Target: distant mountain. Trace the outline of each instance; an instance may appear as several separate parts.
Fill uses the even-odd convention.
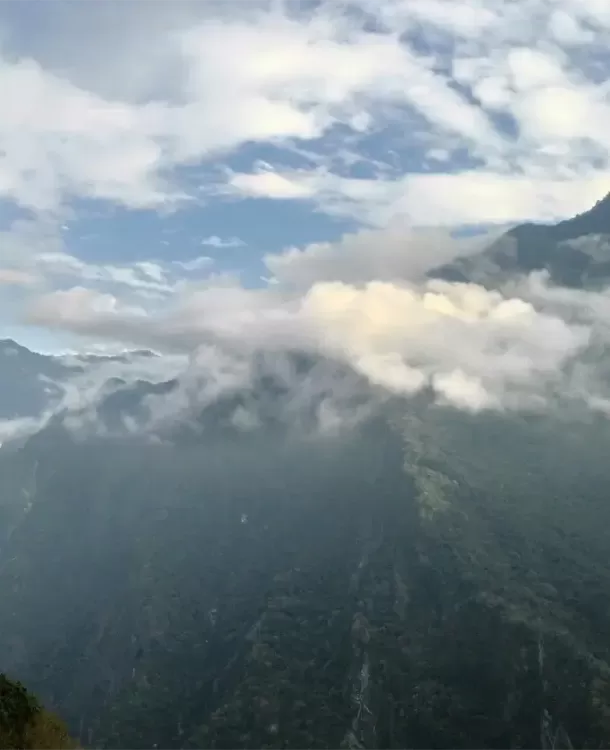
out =
[[[350,368],[327,358],[310,356],[293,350],[271,356],[260,353],[252,358],[245,383],[224,387],[219,394],[212,378],[202,371],[191,383],[187,377],[176,377],[154,382],[142,379],[127,381],[119,377],[111,377],[99,387],[97,403],[84,406],[81,414],[78,409],[58,410],[48,426],[58,429],[67,419],[73,422],[86,414],[93,417],[98,434],[120,436],[152,428],[157,435],[179,442],[190,441],[202,432],[239,439],[240,434],[256,428],[284,431],[298,427],[306,431],[314,430],[324,414],[330,395],[342,385],[345,394],[342,406],[355,418],[366,402],[370,402],[372,395],[370,384]],[[36,439],[47,440],[48,431]],[[332,399],[338,404],[341,399],[335,394]]]
[[[452,281],[480,283],[486,286],[496,286],[517,275],[527,274],[535,270],[547,270],[553,283],[571,287],[594,288],[610,283],[610,193],[591,209],[570,219],[552,225],[527,223],[513,228],[479,254],[457,259],[430,272],[428,276]]]
[[[135,357],[154,357],[153,352],[143,351],[129,352],[118,355],[77,355],[63,356],[45,355],[33,352],[11,339],[2,339],[0,343],[0,420],[38,416],[47,408],[60,399],[64,392],[63,385],[68,379],[83,373],[89,368],[105,362],[127,363]]]
[[[64,364],[60,358],[44,355],[33,352],[10,339],[0,340],[0,419],[6,419],[35,416],[39,414],[55,399],[59,398],[63,391],[58,383],[75,371],[75,367]]]

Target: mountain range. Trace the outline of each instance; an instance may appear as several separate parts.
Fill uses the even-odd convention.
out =
[[[261,353],[249,383],[210,403],[197,401],[177,377],[155,382],[112,379],[89,417],[100,428],[83,436],[70,428],[61,410],[34,434],[0,447],[0,667],[62,716],[82,747],[548,748],[601,747],[610,742],[610,565],[607,554],[610,428],[604,415],[559,408],[542,413],[470,413],[432,403],[430,395],[376,398],[376,392],[348,367],[289,351],[280,364]],[[430,276],[497,286],[535,270],[546,271],[556,284],[590,290],[604,285],[610,272],[610,196],[586,213],[556,225],[525,225],[515,228],[478,255],[457,259]],[[4,416],[29,416],[61,399],[62,385],[92,363],[36,355],[13,342],[0,342],[0,403]],[[349,382],[348,414],[375,404],[347,430],[317,430],[328,395],[319,383]],[[151,432],[139,429],[170,398],[184,416]]]

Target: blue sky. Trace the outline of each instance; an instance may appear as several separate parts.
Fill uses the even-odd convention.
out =
[[[439,227],[444,233],[472,225],[494,227],[526,220],[556,220],[586,209],[609,190],[610,116],[610,5],[604,0],[362,0],[307,3],[242,1],[204,2],[145,0],[103,3],[45,0],[5,0],[0,5],[0,87],[6,102],[0,109],[0,336],[13,336],[35,348],[52,351],[129,344],[120,334],[124,314],[156,317],[180,305],[194,293],[216,288],[314,285],[330,278],[355,280],[365,266],[375,279],[389,268],[425,268],[444,258],[436,243],[399,240],[414,228]]]

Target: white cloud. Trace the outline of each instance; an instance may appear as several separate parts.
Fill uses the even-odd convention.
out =
[[[76,323],[86,329],[87,325],[99,320],[103,321],[119,320],[124,316],[145,318],[145,313],[142,308],[123,306],[113,294],[106,294],[82,287],[74,287],[68,290],[53,292],[40,298],[35,305],[36,314],[43,319],[47,316],[60,322]]]
[[[548,389],[568,387],[562,380],[565,367],[589,345],[592,328],[584,322],[571,323],[522,299],[509,297],[476,286],[432,281],[416,286],[407,283],[372,281],[361,286],[337,281],[315,283],[302,294],[292,294],[280,289],[247,290],[235,285],[210,286],[188,293],[164,313],[148,317],[143,310],[122,306],[116,298],[75,289],[41,298],[30,311],[29,320],[37,325],[58,326],[83,335],[120,339],[131,344],[187,353],[201,346],[221,345],[240,358],[251,356],[258,351],[300,350],[333,358],[350,366],[374,385],[408,395],[430,385],[437,389],[440,398],[461,408],[516,408],[537,405]]]
[[[38,253],[47,252],[56,253],[63,252],[64,248],[63,242],[55,221],[44,218],[16,219],[5,229],[0,230],[0,265],[6,269],[10,268],[21,271],[32,271],[32,260]]]
[[[441,403],[446,403],[467,410],[478,411],[488,408],[498,408],[501,404],[501,400],[488,392],[478,378],[469,375],[459,368],[449,373],[435,374],[432,379],[433,386],[440,398]]]
[[[336,243],[315,243],[302,249],[294,247],[274,255],[267,255],[264,260],[277,282],[298,288],[308,288],[318,281],[343,281],[353,283],[363,283],[372,279],[384,281],[411,281],[421,279],[427,271],[457,257],[471,254],[481,250],[495,238],[495,234],[483,233],[477,236],[460,240],[443,230],[413,231],[404,220],[397,219],[384,229],[364,230],[346,235]]]
[[[224,239],[215,235],[212,235],[200,241],[202,245],[209,246],[220,249],[223,248],[229,248],[240,247],[245,245],[244,241],[237,237],[232,236]]]
[[[295,179],[288,175],[281,175],[272,171],[266,170],[248,174],[240,173],[231,175],[229,186],[238,194],[249,197],[278,199],[283,200],[313,198],[316,194],[315,188],[304,180]]]
[[[264,371],[285,384],[287,394],[281,405],[287,420],[319,408],[319,421],[330,429],[367,413],[377,399],[394,393],[407,397],[425,389],[435,394],[438,403],[468,410],[542,409],[557,397],[575,399],[604,414],[610,401],[605,354],[610,340],[610,298],[607,291],[589,292],[551,287],[540,273],[495,292],[476,285],[423,280],[421,275],[434,258],[422,259],[422,249],[441,259],[462,251],[465,245],[443,233],[415,232],[402,238],[391,232],[368,231],[345,237],[336,245],[321,245],[274,258],[277,284],[263,289],[246,289],[230,278],[212,277],[204,283],[180,286],[164,306],[150,309],[134,305],[125,298],[78,286],[38,296],[28,309],[28,322],[45,328],[71,332],[86,339],[154,349],[164,354],[152,363],[159,371],[152,379],[162,380],[167,355],[179,385],[169,394],[148,401],[150,429],[194,415],[221,396],[254,387],[262,373],[257,362],[266,361]],[[72,412],[74,427],[100,427],[92,407],[102,396],[108,372],[88,375],[92,382],[81,399],[77,382],[61,403]],[[306,383],[294,374],[286,354],[299,352],[322,364]],[[261,404],[235,417],[241,424],[258,422]],[[145,377],[149,363],[145,360],[127,378]],[[488,236],[465,242],[487,242]]]
[[[0,145],[3,156],[0,160],[0,196],[10,198],[25,207],[39,209],[55,209],[63,196],[76,195],[111,199],[135,206],[158,204],[166,199],[166,191],[158,173],[162,158],[160,148],[146,132],[145,123],[146,114],[127,104],[105,100],[43,70],[35,61],[25,59],[18,62],[0,61],[0,87],[12,106],[3,108],[0,118]]]
[[[384,227],[398,218],[415,226],[441,226],[452,227],[468,224],[505,224],[536,219],[549,220],[560,219],[586,210],[607,192],[610,176],[605,170],[591,170],[588,176],[546,180],[543,176],[514,175],[484,170],[470,170],[444,174],[411,174],[394,180],[345,178],[316,170],[308,172],[301,170],[280,175],[285,198],[300,195],[313,200],[320,211],[356,219],[371,226]],[[277,198],[275,186],[266,192],[269,182],[266,176],[255,173],[231,180],[231,187],[249,197]]]
[[[322,339],[332,352],[337,349],[358,369],[381,385],[406,392],[415,392],[428,382],[441,383],[443,397],[462,407],[471,396],[470,408],[477,409],[482,405],[527,403],[530,392],[538,393],[556,378],[563,365],[585,347],[589,339],[589,330],[583,326],[571,326],[559,318],[548,315],[518,299],[504,298],[499,292],[489,292],[475,285],[449,284],[442,282],[429,282],[420,289],[379,282],[371,282],[360,288],[340,283],[318,284],[311,289],[304,301],[305,315],[319,322]],[[481,393],[487,394],[486,404],[481,401]]]
[[[184,104],[150,100],[143,105],[107,99],[43,69],[34,59],[1,62],[0,79],[8,98],[20,102],[0,117],[0,140],[5,156],[0,165],[0,192],[27,207],[54,208],[63,196],[81,195],[118,201],[130,206],[155,205],[181,196],[180,190],[172,190],[162,174],[168,168],[197,161],[248,142],[291,138],[314,139],[338,122],[364,123],[362,108],[367,99],[414,103],[443,128],[458,131],[471,139],[497,139],[483,113],[473,107],[413,58],[393,34],[370,34],[344,20],[319,14],[297,21],[266,14],[249,21],[211,19],[176,35],[175,57],[182,60],[186,72],[181,84]],[[282,196],[282,184],[270,176],[270,186]]]
[[[149,307],[158,306],[184,285],[207,271],[212,262],[209,258],[203,257],[188,261],[149,260],[118,263],[88,262],[68,252],[60,221],[39,217],[31,220],[18,219],[6,230],[0,233],[0,283],[6,289],[0,304],[0,313],[6,319],[13,316],[19,308],[36,294],[69,289],[75,285],[96,291],[129,296],[131,304],[142,305]]]
[[[148,261],[135,262],[134,266],[140,270],[147,277],[160,284],[164,283],[166,276],[166,272],[159,264]]]
[[[213,259],[208,256],[199,256],[189,261],[174,261],[174,264],[187,271],[198,271],[208,269],[213,263]]]
[[[47,49],[0,50],[0,89],[11,106],[0,108],[0,199],[37,213],[37,221],[18,220],[0,236],[0,276],[6,295],[26,294],[30,322],[106,342],[115,340],[182,353],[200,351],[192,366],[222,369],[225,355],[249,372],[248,357],[256,351],[298,348],[337,359],[380,387],[405,394],[431,385],[440,400],[475,410],[537,403],[549,390],[574,392],[574,360],[602,336],[606,296],[575,297],[535,280],[512,293],[421,281],[423,272],[484,240],[455,243],[446,232],[413,233],[412,228],[560,219],[590,207],[610,186],[609,7],[605,0],[527,0],[520,4],[497,0],[354,0],[349,8],[366,10],[376,22],[364,26],[359,15],[328,1],[284,15],[264,12],[257,6],[201,4],[171,22],[169,8],[151,2],[150,15],[123,10],[132,27],[118,23],[123,44],[114,57],[110,34],[69,35],[47,40]],[[240,198],[306,202],[317,211],[350,219],[369,228],[335,243],[320,243],[265,257],[274,284],[263,290],[247,290],[228,280],[209,276],[204,284],[187,283],[193,274],[208,275],[211,258],[88,263],[68,251],[60,231],[73,198],[100,199],[131,209],[179,208],[194,196],[207,201]],[[188,166],[222,177],[193,189]],[[200,243],[217,248],[241,245],[241,239],[210,236]],[[366,164],[368,178],[356,178],[354,168]],[[265,162],[256,159],[259,144],[266,145]],[[222,160],[237,155],[230,169]]]
[[[560,44],[564,44],[568,46],[586,44],[592,42],[596,35],[590,30],[585,28],[579,20],[563,9],[559,8],[551,13],[550,24],[550,30],[552,35]]]
[[[61,36],[27,52],[27,44],[0,59],[0,86],[14,106],[1,109],[0,121],[0,195],[32,209],[55,209],[72,196],[101,198],[131,207],[160,207],[185,198],[189,191],[175,168],[219,159],[249,143],[269,143],[297,148],[294,139],[308,142],[323,171],[317,175],[289,174],[277,163],[262,171],[228,172],[226,189],[242,196],[314,201],[318,209],[354,215],[376,224],[398,210],[418,219],[418,191],[423,178],[434,196],[434,218],[462,222],[471,218],[465,205],[446,192],[448,178],[484,193],[490,179],[507,182],[483,202],[489,220],[514,221],[524,218],[519,191],[529,181],[531,194],[542,185],[555,185],[568,196],[553,207],[557,213],[574,211],[582,187],[608,178],[609,128],[607,85],[608,61],[599,53],[607,48],[609,24],[606,0],[530,0],[517,4],[429,0],[354,0],[349,6],[363,8],[380,22],[375,33],[331,1],[286,17],[252,4],[247,10],[209,5],[172,16],[162,3],[150,3],[150,19],[141,21],[124,8],[123,47],[116,56],[108,54],[109,34],[96,35],[91,21],[75,48],[89,53],[79,66]],[[341,155],[324,150],[324,137],[343,127],[352,152],[373,132],[382,139],[387,127],[404,123],[403,148],[421,155],[411,170],[397,170],[396,178],[379,186],[342,178],[332,169]],[[467,170],[436,161],[433,173],[417,175],[426,168],[426,154],[449,146],[450,153],[474,163]],[[500,113],[518,128],[514,138],[494,119]],[[539,202],[529,208],[529,218],[538,218]],[[432,55],[422,54],[420,42],[430,47]],[[100,63],[108,58],[107,74]]]
[[[27,286],[35,284],[37,280],[36,277],[26,272],[16,269],[5,268],[7,269],[0,268],[0,284],[23,286]]]
[[[33,258],[33,262],[41,274],[46,278],[60,279],[64,277],[80,279],[84,281],[105,283],[112,285],[125,286],[137,291],[152,291],[167,294],[174,290],[174,284],[169,282],[165,271],[158,263],[148,262],[137,262],[132,265],[97,264],[87,263],[65,252],[43,253],[36,254]]]

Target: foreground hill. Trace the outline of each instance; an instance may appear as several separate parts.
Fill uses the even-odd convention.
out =
[[[60,750],[77,747],[77,743],[70,738],[66,726],[57,717],[44,709],[36,699],[19,683],[8,679],[4,674],[0,673],[0,747],[4,750]]]

